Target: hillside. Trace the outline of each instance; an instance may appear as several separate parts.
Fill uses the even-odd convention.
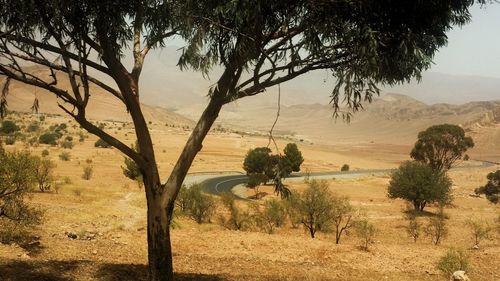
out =
[[[29,112],[34,100],[35,96],[38,98],[40,106],[39,111],[41,113],[66,114],[58,107],[58,102],[63,102],[58,98],[45,90],[14,81],[10,83],[10,92],[7,100],[9,110],[23,112]],[[120,101],[98,87],[91,85],[91,96],[87,111],[87,117],[90,119],[101,120],[124,121],[131,121],[125,107]],[[182,126],[185,125],[192,125],[193,121],[176,113],[172,112],[160,107],[142,104],[142,108],[146,119],[153,122],[173,124]],[[57,73],[59,87],[69,89],[70,87],[68,79],[61,73]],[[32,72],[41,75],[48,75],[48,72],[39,68],[31,68]],[[0,84],[2,83],[0,78]]]

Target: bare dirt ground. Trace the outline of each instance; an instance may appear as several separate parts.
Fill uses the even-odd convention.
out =
[[[359,249],[359,240],[350,233],[336,246],[333,234],[320,234],[312,240],[303,229],[284,228],[271,235],[255,231],[243,232],[227,230],[215,223],[199,225],[185,218],[178,218],[180,226],[172,230],[172,238],[176,276],[180,280],[447,280],[436,268],[437,260],[451,247],[466,249],[470,257],[471,269],[469,273],[471,280],[500,280],[500,233],[482,242],[478,250],[471,249],[473,242],[466,224],[468,219],[475,218],[493,223],[500,212],[500,207],[488,203],[485,199],[468,196],[477,187],[484,184],[486,174],[500,167],[489,167],[449,172],[454,182],[453,192],[455,199],[452,207],[446,208],[450,233],[441,245],[433,246],[427,236],[415,243],[406,235],[402,210],[404,206],[403,201],[388,199],[386,195],[388,176],[329,180],[330,187],[338,194],[349,196],[353,204],[365,213],[378,229],[375,241],[368,253]],[[136,183],[125,178],[122,173],[123,157],[114,149],[94,148],[95,137],[90,136],[82,143],[75,142],[69,162],[59,160],[57,156],[64,149],[45,146],[29,147],[33,154],[40,154],[44,148],[50,151],[49,157],[57,163],[56,174],[60,188],[58,192],[34,193],[30,201],[46,210],[44,222],[34,231],[40,238],[40,246],[35,249],[26,249],[18,245],[0,245],[0,280],[146,280],[147,249],[145,225],[145,201],[143,189],[138,188]],[[299,143],[305,159],[303,170],[316,171],[339,170],[344,163],[349,163],[351,169],[396,167],[400,161],[407,159],[410,146],[381,144],[354,144],[339,146],[314,145]],[[194,162],[191,172],[216,171],[242,171],[241,164],[248,149],[267,145],[267,138],[220,132],[213,132],[208,137],[201,152]],[[152,123],[152,130],[162,176],[167,177],[189,133],[188,130]],[[135,142],[130,125],[108,122],[105,128],[130,143]],[[94,176],[88,181],[81,178],[86,159],[92,159]],[[72,135],[80,130],[65,118],[48,118],[47,123],[66,122]],[[19,142],[12,146],[6,146],[7,150],[23,149],[24,144]],[[301,190],[306,184],[294,182],[290,187]],[[72,232],[85,239],[70,239],[67,232]],[[284,147],[288,140],[279,140],[279,146]],[[436,210],[430,206],[430,214]],[[264,189],[272,196],[273,191]]]

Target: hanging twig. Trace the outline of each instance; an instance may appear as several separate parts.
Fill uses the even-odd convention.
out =
[[[277,106],[278,106],[275,120],[269,132],[269,138],[267,146],[269,148],[271,141],[274,143],[276,149],[278,154],[281,156],[281,154],[277,144],[274,138],[273,133],[274,128],[277,123],[278,120],[280,115],[280,95],[281,97],[280,88],[280,84],[278,84],[278,101]]]

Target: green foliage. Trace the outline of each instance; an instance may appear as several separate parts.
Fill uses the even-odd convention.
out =
[[[128,178],[134,180],[142,180],[142,174],[138,165],[131,159],[125,156],[124,161],[125,166],[121,166],[124,175]]]
[[[348,164],[345,164],[341,167],[341,171],[344,172],[345,171],[349,171],[350,167]]]
[[[449,277],[456,271],[467,271],[469,268],[469,258],[465,251],[453,249],[449,249],[444,256],[441,257],[438,263],[437,268]]]
[[[407,205],[407,209],[405,212],[405,220],[406,218],[408,225],[407,223],[406,229],[408,236],[412,238],[415,243],[416,243],[419,237],[421,236],[422,232],[422,226],[418,219],[417,215],[417,211],[410,209],[412,207],[408,206]]]
[[[350,203],[349,199],[346,197],[332,196],[332,203],[331,218],[333,227],[335,232],[336,244],[340,244],[340,241],[343,234],[356,224],[354,220],[356,214],[356,210]]]
[[[263,209],[256,205],[254,207],[254,217],[256,225],[262,230],[267,233],[270,234],[274,233],[275,229],[283,226],[285,222],[286,218],[286,212],[284,206],[279,201],[275,199],[271,199],[264,202]]]
[[[488,181],[486,185],[483,186],[476,189],[475,188],[475,193],[478,194],[485,194],[487,199],[491,202],[495,204],[499,204],[500,202],[500,170],[498,170],[494,172],[490,172],[487,176]]]
[[[438,245],[448,234],[448,228],[446,224],[446,217],[444,213],[443,207],[441,206],[438,213],[434,216],[430,217],[427,225],[424,231],[425,231],[426,235],[430,237],[432,242],[434,245]]]
[[[471,231],[471,235],[474,241],[474,246],[478,247],[481,241],[485,239],[488,239],[490,233],[493,229],[490,225],[484,222],[476,220],[469,220],[467,223]]]
[[[291,171],[295,172],[299,172],[300,171],[300,167],[304,160],[304,159],[301,152],[295,143],[289,143],[285,146],[284,151],[284,156],[282,161],[284,162],[286,167],[288,167]]]
[[[66,151],[64,151],[59,154],[59,159],[63,161],[70,161],[71,157],[71,154],[68,152]]]
[[[7,136],[5,139],[5,144],[8,145],[14,145],[16,141],[16,136]]]
[[[361,248],[366,251],[370,250],[369,249],[369,244],[373,243],[373,240],[376,233],[376,229],[375,226],[366,219],[362,219],[362,220],[357,221],[355,225],[355,229],[356,235],[360,238],[362,243]]]
[[[236,205],[233,193],[223,193],[221,197],[222,204],[226,207],[229,212],[229,218],[226,219],[223,215],[219,218],[223,226],[231,230],[246,230],[250,228],[252,224],[252,216],[248,210],[243,210]]]
[[[40,126],[38,122],[34,122],[30,124],[29,124],[27,128],[27,131],[30,132],[36,132],[40,130]]]
[[[36,183],[35,171],[36,169],[36,164],[33,157],[27,152],[19,152],[11,153],[5,152],[0,145],[0,236],[5,238],[5,235],[13,234],[10,230],[23,230],[39,223],[43,213],[38,209],[30,206],[25,200],[31,190],[32,191]],[[16,229],[11,228],[9,227],[15,227]]]
[[[43,149],[41,153],[42,157],[45,157],[49,155],[49,151],[46,149],[44,149],[44,151]]]
[[[20,130],[20,129],[16,124],[14,121],[9,120],[5,120],[2,122],[2,126],[0,128],[0,133],[7,134],[11,134],[16,132]]]
[[[211,221],[211,218],[215,212],[216,207],[216,203],[213,197],[204,193],[201,186],[198,184],[194,184],[188,187],[182,187],[179,193],[176,204],[183,213],[187,215],[195,221],[200,224]]]
[[[52,133],[48,132],[43,134],[39,136],[39,143],[43,144],[56,145],[59,138],[59,137],[56,133]]]
[[[95,147],[104,148],[109,148],[112,146],[108,144],[108,143],[101,139],[98,139],[94,144]]]
[[[412,203],[416,211],[423,211],[423,210],[427,203],[437,202],[441,204],[447,203],[451,201],[451,181],[446,174],[434,170],[429,166],[427,164],[415,161],[407,161],[400,165],[400,167],[392,173],[390,182],[388,188],[388,198],[400,198],[412,202]]]
[[[264,147],[257,147],[259,148],[252,149],[248,151],[245,157],[243,165],[243,169],[246,171],[247,175],[253,179],[252,184],[253,186],[265,183],[274,178],[275,174],[274,167],[276,163],[275,158],[271,153],[271,149]]]
[[[446,124],[432,126],[418,134],[418,139],[410,155],[414,159],[427,164],[435,170],[440,172],[449,170],[456,161],[462,158],[462,156],[468,149],[473,147],[474,143],[471,137],[466,137],[463,129],[456,125]]]
[[[309,231],[311,238],[315,237],[317,231],[328,231],[331,224],[331,215],[333,207],[331,198],[332,196],[326,181],[319,181],[313,180],[308,184],[308,188],[298,196],[293,199],[294,201],[295,207],[300,215],[300,220],[305,229]]]
[[[35,170],[35,176],[38,187],[40,191],[44,192],[50,190],[52,183],[54,179],[53,175],[53,171],[56,166],[50,159],[43,158],[37,157],[39,156],[34,156]]]
[[[85,180],[90,180],[93,174],[93,166],[88,164],[83,167],[83,171],[82,178]]]

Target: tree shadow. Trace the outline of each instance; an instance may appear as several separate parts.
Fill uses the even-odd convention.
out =
[[[106,263],[102,264],[87,260],[74,260],[66,261],[48,260],[44,261],[32,260],[0,260],[0,280],[5,281],[31,280],[42,281],[71,281],[82,280],[125,281],[138,281],[147,280],[147,266],[143,264],[122,264]],[[175,273],[175,280],[188,281],[200,280],[203,281],[215,281],[224,280],[223,276],[192,273]]]

